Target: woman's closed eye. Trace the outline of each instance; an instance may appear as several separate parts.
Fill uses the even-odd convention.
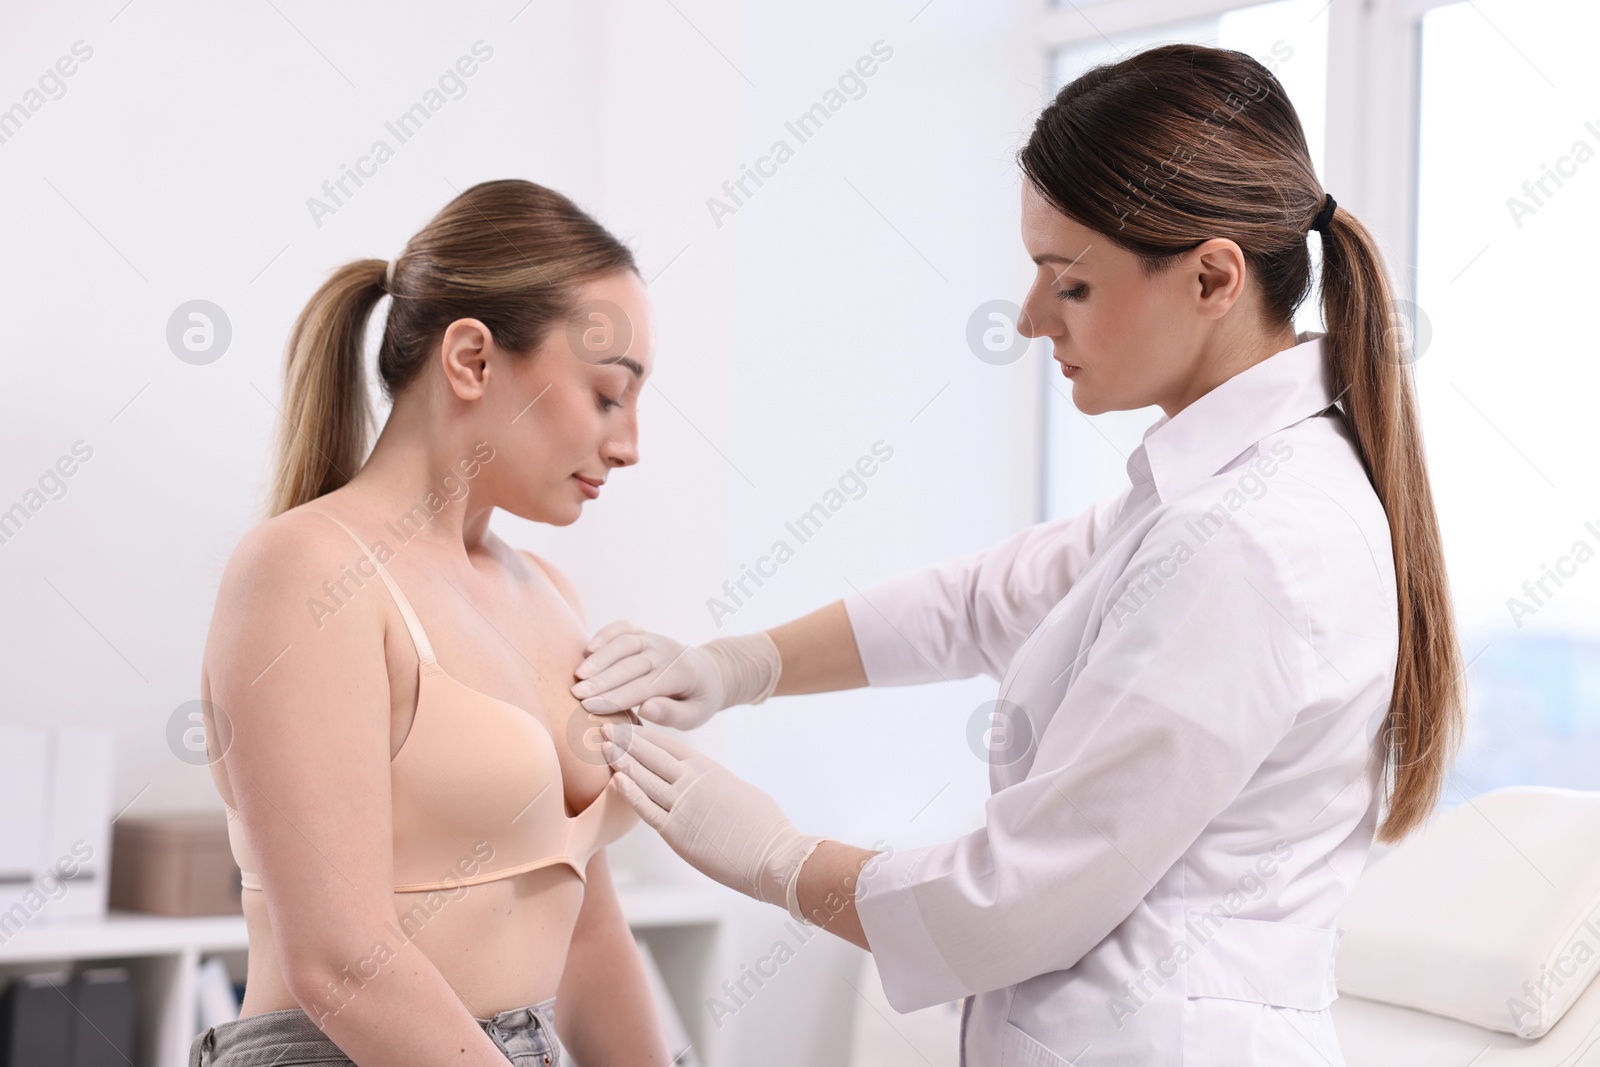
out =
[[[1056,295],[1058,299],[1080,300],[1084,299],[1087,289],[1086,284],[1080,284],[1069,290],[1059,290]]]
[[[606,411],[613,407],[620,407],[621,403],[602,394],[597,393],[600,409]]]

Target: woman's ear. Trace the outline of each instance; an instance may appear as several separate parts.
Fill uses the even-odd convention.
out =
[[[483,394],[488,374],[489,347],[493,344],[492,335],[487,326],[475,318],[464,318],[453,321],[446,329],[441,339],[440,356],[446,379],[455,393],[462,399],[479,399]]]
[[[1220,319],[1243,297],[1248,279],[1248,265],[1242,250],[1234,241],[1226,238],[1212,238],[1195,247],[1189,254],[1193,281],[1191,288],[1195,295],[1197,309],[1205,318]]]

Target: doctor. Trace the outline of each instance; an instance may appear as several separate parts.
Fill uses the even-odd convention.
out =
[[[987,675],[999,681],[984,826],[944,845],[876,852],[797,832],[768,796],[667,733],[604,727],[620,791],[678,853],[708,875],[873,952],[890,1004],[902,1012],[963,998],[962,1053],[965,1064],[1341,1065],[1331,1016],[1338,914],[1376,836],[1392,843],[1423,822],[1436,801],[1461,725],[1460,657],[1405,353],[1392,328],[1390,287],[1370,233],[1319,187],[1295,110],[1269,71],[1239,52],[1172,44],[1084,73],[1044,109],[1022,153],[1022,243],[1038,269],[1022,313],[1025,334],[1049,337],[1076,406],[1088,414],[1158,405],[1164,411],[1126,462],[1130,487],[1077,515],[1027,528],[992,548],[883,582],[771,631],[688,647],[620,621],[597,631],[572,692],[594,711],[636,706],[645,720],[687,730],[726,707],[786,695]],[[1292,314],[1311,288],[1310,232],[1322,244],[1324,334],[1293,333]]]

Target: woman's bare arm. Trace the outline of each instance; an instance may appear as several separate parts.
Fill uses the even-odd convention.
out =
[[[782,669],[774,695],[791,695],[835,691],[862,687],[869,685],[843,601],[839,600],[792,621],[766,631],[781,655]]]
[[[574,931],[556,1002],[557,1030],[576,1061],[583,1064],[624,1064],[654,1067],[672,1063],[638,949],[621,909],[611,877],[606,851],[602,848],[587,865],[583,904]]]
[[[338,582],[354,548],[330,523],[304,513],[279,517],[248,533],[232,556],[220,586],[208,645],[207,674],[213,701],[231,723],[232,735],[223,765],[257,864],[285,983],[302,1008],[360,1067],[505,1067],[504,1056],[430,960],[394,930],[390,747],[390,698],[384,648],[385,590],[375,579],[360,587],[332,616],[313,616],[312,600],[326,603],[323,581]]]

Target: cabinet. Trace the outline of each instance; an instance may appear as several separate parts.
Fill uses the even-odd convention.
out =
[[[236,981],[243,978],[247,939],[243,916],[174,918],[113,910],[102,919],[32,923],[12,933],[0,948],[0,979],[35,971],[96,966],[121,966],[130,970],[139,1018],[135,1067],[186,1067],[189,1044],[197,1031],[196,972],[203,957],[221,955]],[[720,921],[717,895],[704,887],[637,883],[618,886],[623,910],[636,937],[648,946],[663,975],[670,995],[704,1063],[715,1058],[704,1053],[710,1036],[703,1006],[718,958]]]

